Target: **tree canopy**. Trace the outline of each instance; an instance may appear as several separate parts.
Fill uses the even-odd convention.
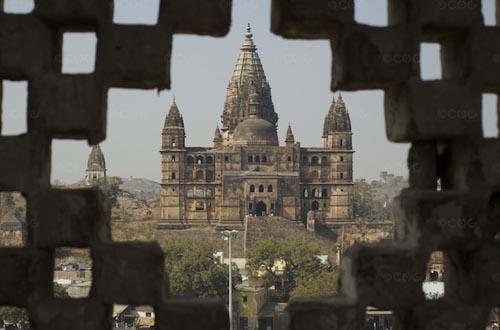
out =
[[[253,275],[262,277],[268,287],[275,286],[275,289],[281,291],[284,298],[289,297],[296,288],[305,292],[312,292],[312,284],[322,279],[329,278],[325,273],[331,273],[336,271],[331,265],[322,263],[318,257],[320,252],[318,247],[304,241],[291,239],[285,240],[266,240],[258,242],[247,251],[247,268]],[[336,282],[332,285],[336,288]],[[331,288],[329,292],[334,291]]]
[[[216,251],[214,245],[209,242],[201,241],[193,244],[188,242],[178,243],[169,243],[165,250],[166,272],[168,279],[170,290],[170,294],[174,296],[210,298],[222,298],[228,295],[228,287],[229,271],[227,265],[222,264],[214,255]],[[241,282],[241,276],[239,275],[237,267],[233,266],[233,286]]]

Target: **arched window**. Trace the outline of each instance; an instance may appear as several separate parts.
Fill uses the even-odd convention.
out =
[[[173,172],[171,174],[171,179],[175,180],[176,178],[176,174],[177,173]]]
[[[197,172],[196,170],[196,180],[202,180],[204,177],[204,172],[202,170],[198,170]]]
[[[344,140],[342,139],[340,139],[340,146],[344,146]]]
[[[322,195],[321,193],[322,197],[328,197],[328,190],[327,188],[323,188],[322,191]]]
[[[202,201],[197,201],[196,204],[196,211],[203,211],[205,208],[204,202]]]
[[[314,188],[313,190],[312,188],[311,195],[313,197],[319,197],[317,196],[318,192],[316,188]]]
[[[267,189],[268,192],[273,192],[273,186],[271,185],[269,185]]]
[[[198,156],[196,159],[196,163],[199,164],[204,164],[204,160],[203,156]]]
[[[175,139],[172,139],[171,141],[171,145],[174,149],[176,146],[176,144]]]
[[[196,188],[195,187],[194,192],[195,197],[203,197],[201,198],[205,197],[205,193],[203,189],[201,188]]]
[[[248,158],[248,162],[251,163],[253,162],[253,156],[249,155]]]
[[[340,156],[340,162],[343,162],[344,159],[343,156]]]
[[[213,162],[213,157],[211,156],[207,156],[206,159],[206,163],[208,164],[212,164]]]
[[[303,191],[303,197],[307,198],[309,195],[308,191],[309,190],[305,189]]]
[[[311,210],[313,211],[317,211],[319,209],[319,205],[318,201],[313,201],[311,205]]]
[[[251,192],[255,192],[255,187],[256,186],[252,185],[251,184],[249,192],[250,191]]]
[[[310,161],[308,161],[308,157],[304,156],[302,159],[302,161],[305,165],[306,164]]]
[[[194,194],[193,189],[189,189],[186,191],[186,195],[189,199],[190,198],[194,197]]]
[[[206,181],[208,182],[212,182],[214,179],[214,172],[209,170],[207,170],[206,173]]]
[[[340,179],[344,179],[344,173],[340,173]]]
[[[187,159],[187,164],[194,164],[194,158],[192,156],[188,156]]]
[[[292,157],[290,156],[288,156],[287,159],[288,162],[291,162],[292,161]]]
[[[171,157],[171,161],[174,161],[175,163],[176,159],[175,155],[174,155],[172,156]]]
[[[328,160],[326,156],[323,156],[321,159],[321,163],[324,165],[326,165],[328,162]]]
[[[208,188],[206,192],[206,196],[209,198],[213,197],[213,190],[210,188]]]
[[[319,161],[318,157],[314,156],[313,156],[311,160],[311,164],[313,165],[317,165]]]
[[[264,192],[264,185],[259,185],[259,192]]]
[[[258,163],[260,162],[260,156],[256,155],[258,156],[255,156],[255,162]]]
[[[265,155],[262,156],[262,161],[263,163],[267,162],[267,156]]]

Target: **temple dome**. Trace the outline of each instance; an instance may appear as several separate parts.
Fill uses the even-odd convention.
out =
[[[258,118],[249,118],[238,124],[234,131],[233,140],[233,145],[260,145],[277,146],[279,145],[277,133],[276,128],[273,124],[266,120]]]

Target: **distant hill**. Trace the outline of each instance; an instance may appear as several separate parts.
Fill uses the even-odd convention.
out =
[[[123,184],[120,187],[121,190],[128,192],[132,194],[136,197],[140,199],[144,199],[146,200],[160,198],[160,184],[154,181],[146,179],[136,178],[120,178],[123,180]]]

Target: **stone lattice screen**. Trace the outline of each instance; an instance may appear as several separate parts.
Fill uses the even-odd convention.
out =
[[[333,56],[332,89],[352,90],[381,89],[385,90],[385,116],[387,137],[394,142],[412,142],[409,158],[410,187],[399,196],[400,213],[397,219],[396,242],[392,244],[358,245],[349,250],[341,265],[341,295],[335,301],[297,302],[290,306],[293,329],[360,329],[363,323],[365,308],[371,306],[394,311],[403,329],[485,329],[489,311],[500,304],[500,242],[494,239],[500,228],[500,144],[497,138],[485,140],[482,136],[482,93],[500,93],[500,27],[484,25],[480,0],[389,0],[389,27],[373,27],[354,23],[353,0],[274,0],[273,4],[272,31],[287,38],[331,39]],[[430,253],[437,250],[443,251],[445,256],[445,299],[427,302],[421,290]],[[435,42],[441,44],[442,81],[423,81],[420,77],[419,55],[421,42]],[[438,177],[442,185],[442,191],[436,191]]]
[[[335,300],[291,303],[291,329],[359,329],[367,306],[393,310],[405,329],[484,329],[488,311],[500,301],[500,243],[493,238],[499,229],[500,201],[500,158],[497,139],[483,139],[481,128],[481,93],[497,93],[500,88],[500,28],[483,26],[480,0],[390,0],[390,23],[388,27],[371,27],[354,23],[353,0],[273,0],[272,32],[288,38],[332,39],[333,63],[333,90],[385,89],[387,134],[391,141],[413,143],[409,158],[410,188],[402,193],[397,243],[390,245],[357,245],[349,251],[342,264],[341,295]],[[27,307],[36,329],[111,329],[111,304],[153,305],[159,329],[227,329],[227,314],[222,306],[209,303],[170,301],[163,277],[163,255],[157,243],[115,243],[110,240],[109,203],[95,190],[57,190],[50,187],[51,138],[87,139],[92,145],[105,139],[107,91],[109,87],[168,89],[172,33],[187,33],[223,36],[230,28],[231,0],[162,0],[158,23],[153,26],[128,26],[112,24],[113,0],[39,0],[33,13],[25,15],[0,14],[0,79],[29,81],[28,133],[21,136],[0,138],[0,191],[22,191],[27,198],[28,238],[25,248],[0,248],[0,304]],[[54,249],[62,246],[90,248],[93,261],[93,283],[89,297],[84,299],[55,299],[52,292]],[[95,73],[69,75],[61,73],[62,33],[66,31],[96,32],[98,39]],[[443,249],[447,260],[446,299],[426,302],[421,287],[430,252]],[[417,59],[422,41],[439,42],[442,46],[443,81],[421,81]],[[443,191],[435,191],[438,177],[442,181]]]

